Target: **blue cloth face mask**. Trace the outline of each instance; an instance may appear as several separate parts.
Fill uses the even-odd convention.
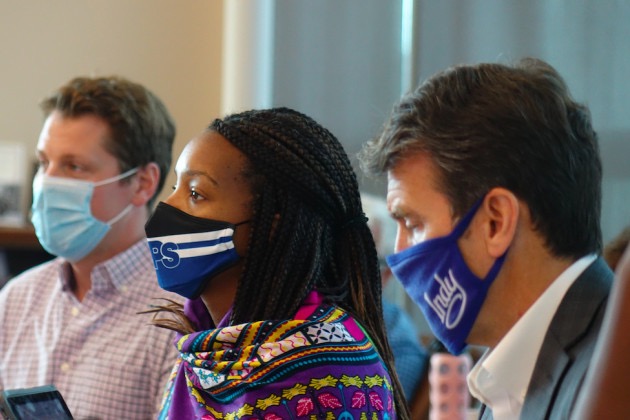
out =
[[[159,284],[161,288],[178,294],[189,299],[196,299],[203,290],[208,280],[236,263],[239,258],[234,247],[233,234],[236,227],[249,221],[236,224],[220,221],[195,217],[161,201],[145,226],[148,243],[154,263]]]
[[[137,172],[139,168],[134,168],[120,175],[97,182],[49,176],[40,173],[35,176],[33,183],[33,201],[31,211],[31,219],[40,243],[47,252],[64,258],[71,262],[79,261],[93,250],[100,242],[109,230],[111,226],[127,214],[134,207],[131,203],[116,216],[105,223],[97,219],[91,214],[90,204],[93,193],[95,187],[115,182],[128,177]]]
[[[472,273],[466,263],[457,244],[458,239],[463,235],[480,206],[483,200],[479,200],[457,225],[449,235],[425,241],[400,252],[387,257],[388,264],[414,302],[419,306],[436,337],[445,345],[448,351],[456,355],[460,354],[466,346],[466,340],[486,298],[487,292],[497,275],[504,261],[507,252],[497,259],[483,280]]]

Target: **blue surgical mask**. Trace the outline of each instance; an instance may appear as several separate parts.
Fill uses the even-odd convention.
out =
[[[127,214],[134,206],[130,204],[111,220],[105,222],[97,219],[91,213],[90,204],[94,188],[126,178],[135,173],[139,169],[135,168],[117,176],[97,182],[93,182],[68,178],[49,176],[39,173],[35,177],[33,183],[33,199],[31,220],[35,228],[36,234],[41,244],[46,251],[54,255],[62,257],[72,262],[78,261],[90,253],[100,242],[109,230],[111,226]]]
[[[434,334],[452,354],[460,354],[466,346],[466,340],[477,318],[488,292],[504,261],[506,253],[497,259],[484,279],[479,278],[471,272],[462,255],[457,243],[458,239],[463,235],[483,201],[479,200],[461,220],[449,235],[425,241],[388,257],[387,261],[394,275],[398,278],[413,301],[419,306]]]
[[[239,258],[234,247],[233,236],[236,227],[248,221],[235,224],[192,216],[161,201],[157,206],[152,216],[145,226],[148,244],[153,258],[159,284],[161,288],[178,294],[189,299],[195,299],[201,294],[208,280],[235,264]]]

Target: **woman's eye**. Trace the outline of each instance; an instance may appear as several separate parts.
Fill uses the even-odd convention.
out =
[[[189,194],[192,199],[196,201],[203,199],[203,195],[202,197],[196,190],[192,189],[191,189]]]

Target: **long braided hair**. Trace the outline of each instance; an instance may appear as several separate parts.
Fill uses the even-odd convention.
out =
[[[361,318],[374,331],[378,331],[376,323],[367,316],[369,311],[380,306],[381,283],[378,274],[376,252],[362,209],[356,178],[343,148],[333,135],[310,118],[286,108],[258,111],[250,111],[214,121],[210,128],[223,136],[246,155],[252,165],[253,214],[248,254],[235,299],[232,322],[238,323],[264,319],[281,319],[293,316],[309,291],[317,288],[329,302],[337,304]]]
[[[287,319],[293,316],[308,293],[315,289],[323,295],[326,302],[335,304],[352,314],[365,329],[377,348],[391,375],[397,413],[400,418],[409,418],[404,396],[395,372],[392,353],[387,340],[382,314],[380,270],[374,241],[362,208],[357,180],[347,155],[334,135],[307,116],[286,107],[264,110],[253,110],[214,120],[208,129],[219,133],[246,156],[250,164],[245,174],[251,183],[253,194],[251,229],[248,252],[244,259],[244,268],[237,289],[230,320],[232,325],[267,319]]]

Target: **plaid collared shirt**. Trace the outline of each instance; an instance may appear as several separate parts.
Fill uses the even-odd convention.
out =
[[[169,331],[150,325],[150,315],[137,315],[139,311],[146,310],[153,298],[164,297],[180,300],[177,296],[159,289],[147,243],[144,239],[124,252],[95,267],[92,272],[92,288],[80,303],[68,289],[70,264],[59,258],[31,269],[12,280],[0,291],[0,389],[26,388],[53,383],[60,391],[75,418],[124,419],[154,419],[161,400],[164,385],[177,357],[173,343],[174,335]]]

